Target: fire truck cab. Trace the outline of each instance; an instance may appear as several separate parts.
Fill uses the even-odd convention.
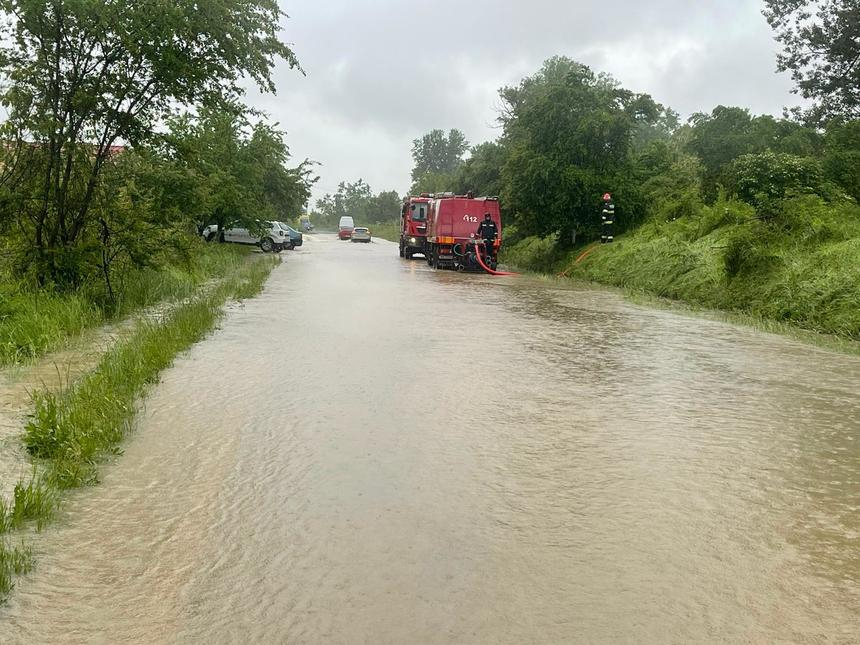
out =
[[[498,251],[501,244],[502,230],[498,197],[480,197],[476,198],[471,195],[455,195],[451,193],[437,194],[430,204],[427,231],[427,260],[431,267],[481,272],[482,268],[476,257],[478,253],[490,269],[495,269]],[[483,241],[477,235],[478,228],[488,212],[497,226],[498,235],[491,248],[485,248]]]
[[[426,245],[427,239],[427,222],[431,200],[429,194],[424,193],[419,197],[409,197],[404,200],[401,211],[399,251],[401,257],[409,259],[416,253],[427,255]]]

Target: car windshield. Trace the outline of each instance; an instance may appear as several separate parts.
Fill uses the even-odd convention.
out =
[[[427,219],[427,204],[413,204],[411,207],[412,214],[411,216],[412,220],[417,221],[423,221]]]

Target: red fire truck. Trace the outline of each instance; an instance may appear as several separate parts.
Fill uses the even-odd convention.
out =
[[[400,257],[411,259],[413,254],[418,253],[423,254],[427,257],[426,243],[427,237],[427,221],[431,199],[428,193],[423,193],[417,197],[409,197],[404,200],[401,211],[400,230],[400,242],[399,247]]]
[[[481,197],[475,198],[471,195],[455,195],[451,193],[437,194],[431,202],[428,216],[427,237],[427,262],[434,268],[445,268],[457,270],[480,271],[482,267],[476,256],[479,252],[489,269],[495,269],[498,250],[501,244],[502,230],[498,197]],[[478,239],[476,235],[480,223],[488,212],[497,226],[498,236],[491,248],[484,248],[483,240]]]

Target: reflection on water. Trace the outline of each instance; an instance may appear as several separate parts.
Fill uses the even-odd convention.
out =
[[[39,564],[0,613],[2,642],[199,642],[380,643],[857,642],[860,638],[860,361],[730,325],[630,305],[611,293],[526,278],[504,279],[430,271],[423,262],[399,260],[392,244],[353,245],[307,235],[308,243],[275,272],[263,296],[231,310],[221,330],[177,362],[148,401],[137,433],[99,487],[74,494],[64,519],[38,540]]]

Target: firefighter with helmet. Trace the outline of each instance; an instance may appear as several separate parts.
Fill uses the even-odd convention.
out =
[[[497,227],[488,211],[484,216],[484,220],[480,223],[475,235],[484,242],[484,255],[488,258],[490,262],[494,262],[495,241],[498,235]]]
[[[606,192],[603,196],[603,205],[601,215],[601,243],[610,243],[614,241],[613,228],[615,217],[615,206],[610,193]]]

